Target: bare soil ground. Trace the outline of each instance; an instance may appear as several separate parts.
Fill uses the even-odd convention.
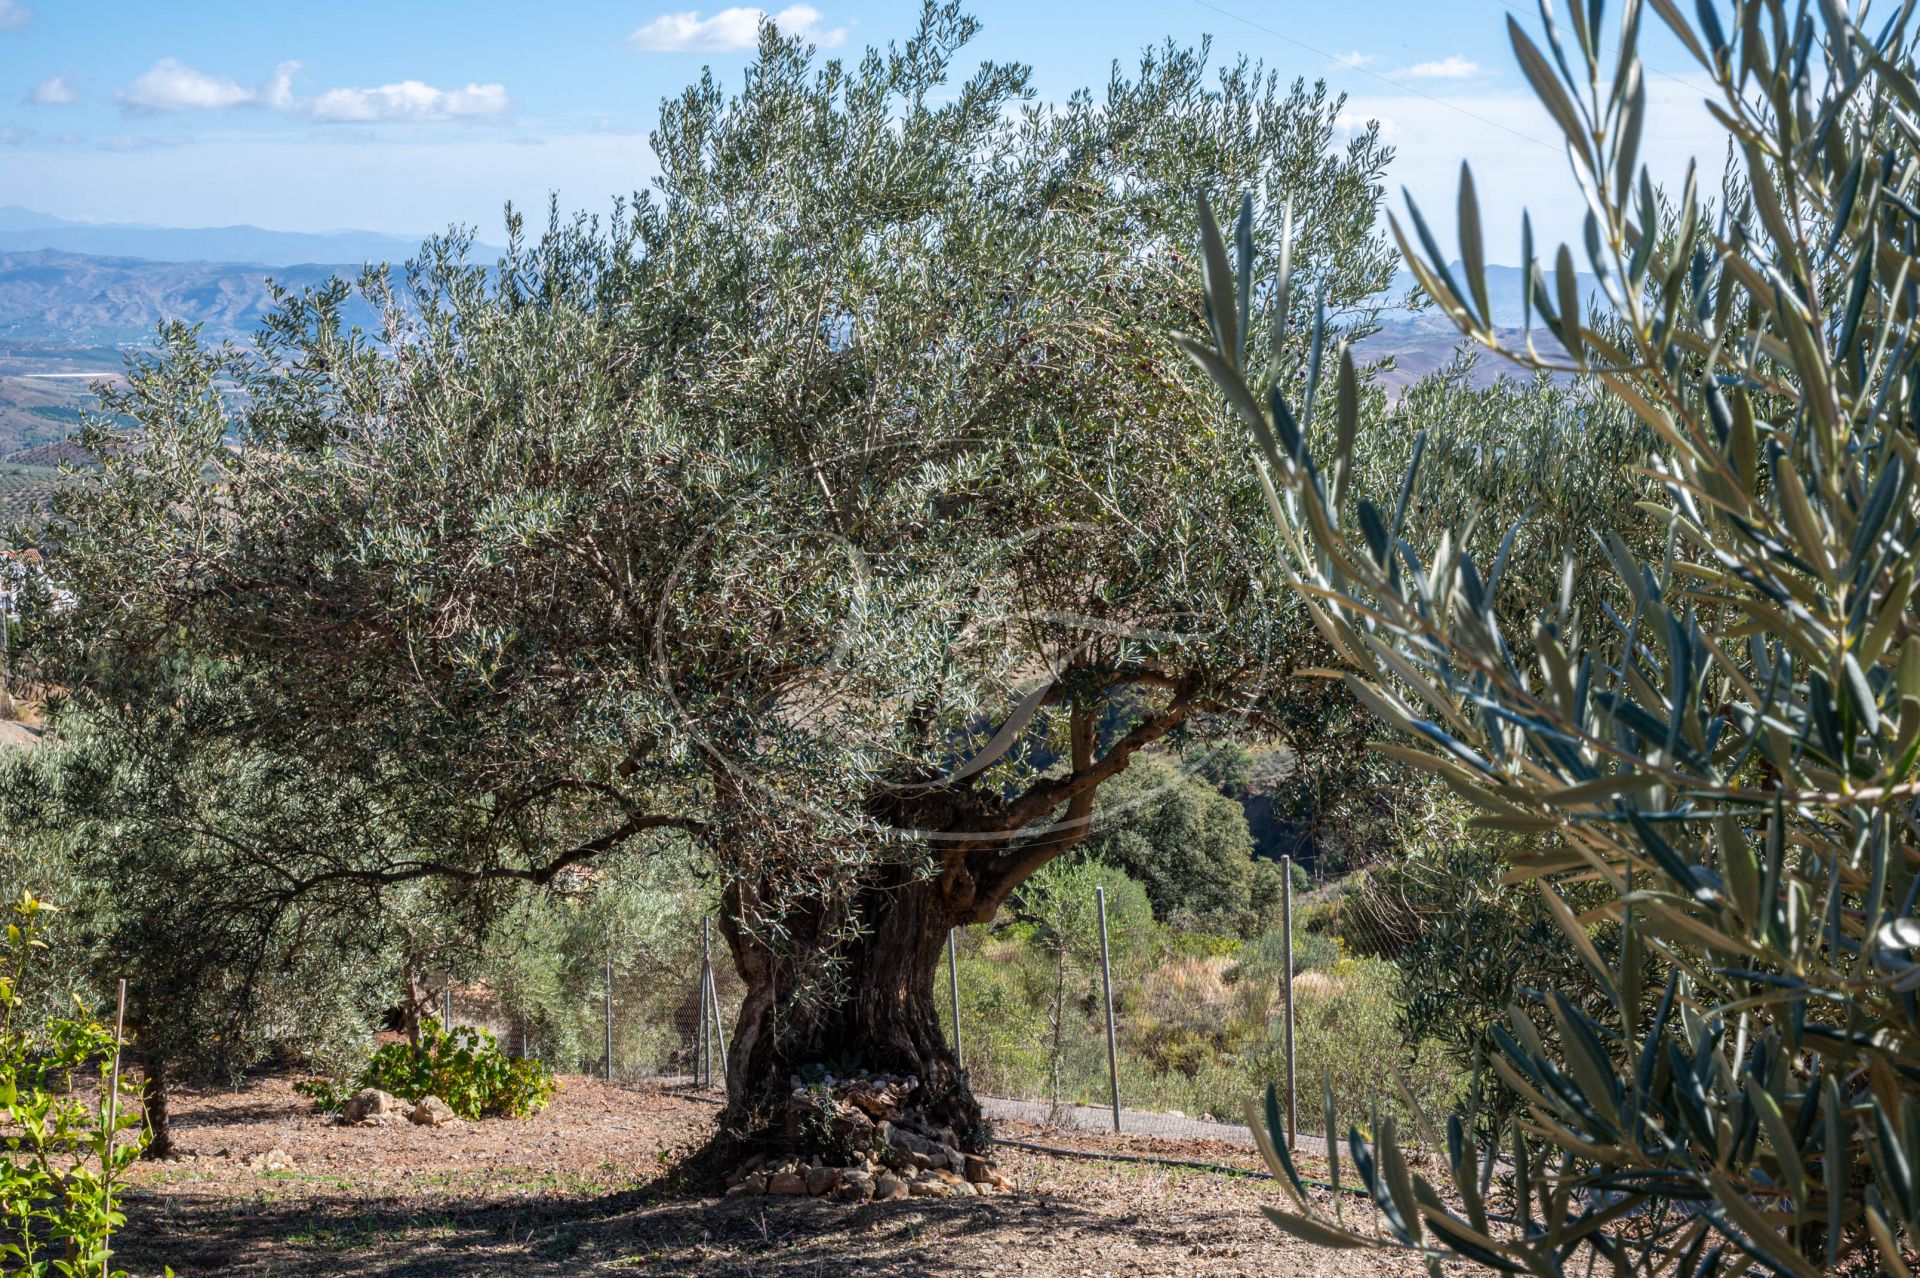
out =
[[[998,1157],[1019,1192],[964,1200],[919,1199],[858,1205],[794,1199],[723,1199],[688,1188],[672,1169],[711,1132],[717,1105],[676,1093],[568,1077],[553,1106],[529,1121],[494,1120],[444,1129],[342,1127],[319,1115],[281,1079],[259,1079],[240,1090],[188,1093],[175,1101],[177,1161],[142,1165],[135,1173],[117,1260],[136,1275],[158,1274],[168,1264],[180,1275],[335,1275],[398,1276],[624,1274],[836,1278],[854,1275],[1098,1275],[1374,1276],[1401,1272],[1378,1253],[1326,1252],[1292,1241],[1263,1221],[1257,1207],[1283,1201],[1271,1182],[1196,1170],[1059,1158],[1008,1147]],[[1002,1123],[1001,1137],[1096,1152],[1146,1153],[1256,1168],[1245,1145],[1052,1132],[1026,1124]],[[290,1171],[258,1170],[248,1161],[276,1147],[292,1157]]]

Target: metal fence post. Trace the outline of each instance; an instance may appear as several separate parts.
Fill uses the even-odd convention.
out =
[[[110,1176],[117,1125],[119,1090],[127,988],[127,981],[122,977],[118,982],[118,991],[114,1038],[114,1052],[107,1104],[106,1153],[104,1160]],[[111,1222],[109,1221],[103,1235],[102,1278],[109,1278],[111,1252],[110,1248]],[[0,629],[5,627],[4,611],[0,609]],[[111,1207],[111,1196],[106,1204]]]
[[[724,1087],[727,1076],[727,1047],[717,992],[717,978],[710,961],[706,968],[705,980],[706,1010],[711,1016],[711,1029],[709,1039],[709,1081],[711,1081],[712,1062],[718,1060],[721,1081]]]
[[[453,1025],[452,992],[450,977],[447,984],[443,989],[443,1008],[442,1027],[444,1031],[451,1032]]]
[[[1121,1130],[1121,1110],[1117,1071],[1117,1038],[1113,1002],[1104,886],[1096,887],[1096,894],[1106,1019],[1107,1046],[1108,1050],[1113,1128],[1116,1133]]]
[[[1287,1089],[1287,1135],[1290,1149],[1297,1145],[1297,1089],[1295,1039],[1294,962],[1294,943],[1292,921],[1292,885],[1293,861],[1290,854],[1282,857],[1283,890],[1282,895],[1282,928],[1284,939],[1283,975],[1285,991],[1284,1039]]]
[[[605,983],[603,995],[605,1078],[610,1084],[613,1080],[614,1065],[613,1044],[613,965],[609,954],[605,961]]]
[[[708,997],[712,973],[711,960],[711,916],[703,916],[703,957],[701,975],[700,1015],[701,1027],[701,1056],[697,1085],[703,1089],[710,1088],[712,1083],[714,1044],[712,1032],[712,1023],[709,1018]]]
[[[950,928],[947,942],[950,994],[953,1031],[953,1044],[957,1067],[964,1069],[964,1057],[960,1019],[960,1005],[957,983],[957,967],[955,933],[956,929]]]

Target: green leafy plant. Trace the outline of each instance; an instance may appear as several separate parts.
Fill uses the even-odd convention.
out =
[[[0,1152],[0,1278],[39,1278],[43,1276],[109,1273],[111,1232],[125,1221],[117,1202],[121,1177],[146,1145],[138,1098],[128,1086],[117,1107],[108,1101],[117,1047],[113,1031],[76,1006],[74,1015],[36,1022],[27,1014],[28,990],[40,976],[38,958],[48,952],[38,920],[54,908],[25,892],[9,906],[4,946],[0,946]],[[94,1068],[102,1083],[96,1096],[75,1095],[70,1085],[75,1073]]]
[[[1545,14],[1547,53],[1509,20],[1520,66],[1561,131],[1590,209],[1583,239],[1606,300],[1583,308],[1571,248],[1559,248],[1550,281],[1523,222],[1525,295],[1559,350],[1493,332],[1479,210],[1469,172],[1460,182],[1458,268],[1415,210],[1399,240],[1423,287],[1462,330],[1527,367],[1576,373],[1632,409],[1654,438],[1639,471],[1656,485],[1637,513],[1657,531],[1657,554],[1637,555],[1627,512],[1597,529],[1619,605],[1583,612],[1571,564],[1521,612],[1497,607],[1513,533],[1489,562],[1468,548],[1470,521],[1421,537],[1405,517],[1421,450],[1396,489],[1371,493],[1349,481],[1361,413],[1352,358],[1338,352],[1333,383],[1249,384],[1244,356],[1253,254],[1233,263],[1210,213],[1202,213],[1211,340],[1188,343],[1255,437],[1288,572],[1360,699],[1399,737],[1378,747],[1434,775],[1475,804],[1474,827],[1532,836],[1510,849],[1509,882],[1530,882],[1603,996],[1589,1008],[1554,989],[1495,1028],[1492,1066],[1521,1099],[1507,1154],[1456,1113],[1431,1176],[1390,1123],[1349,1132],[1350,1168],[1378,1207],[1385,1234],[1360,1233],[1319,1213],[1288,1156],[1274,1092],[1254,1126],[1295,1208],[1269,1214],[1282,1229],[1328,1247],[1403,1249],[1516,1273],[1871,1272],[1909,1275],[1920,1214],[1920,846],[1913,817],[1920,749],[1920,616],[1913,606],[1920,521],[1920,351],[1912,337],[1920,212],[1911,198],[1920,125],[1910,4],[1865,29],[1851,6],[1740,0],[1683,17],[1671,0],[1650,3],[1707,75],[1736,166],[1714,211],[1689,177],[1677,198],[1662,198],[1637,156],[1650,116],[1638,51],[1641,5],[1625,4],[1616,51],[1604,49],[1600,2],[1571,7],[1572,43]]]
[[[492,1033],[479,1027],[457,1027],[448,1031],[431,1018],[422,1021],[419,1046],[400,1041],[380,1047],[352,1084],[343,1086],[329,1079],[314,1079],[296,1085],[296,1090],[310,1098],[325,1112],[337,1112],[352,1094],[366,1088],[378,1089],[414,1103],[430,1095],[445,1101],[457,1116],[469,1120],[495,1116],[525,1118],[546,1107],[559,1086],[550,1069],[542,1062],[513,1056],[499,1049]]]

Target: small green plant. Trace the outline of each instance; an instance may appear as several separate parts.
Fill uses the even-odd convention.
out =
[[[312,1100],[316,1108],[324,1113],[337,1114],[343,1109],[345,1102],[354,1092],[343,1085],[338,1080],[324,1077],[315,1077],[292,1084],[294,1092]]]
[[[499,1048],[493,1034],[482,1028],[466,1026],[445,1030],[431,1017],[422,1023],[419,1046],[400,1041],[378,1049],[352,1085],[343,1087],[331,1079],[312,1079],[296,1085],[294,1090],[312,1099],[323,1112],[338,1112],[349,1096],[362,1089],[377,1088],[411,1102],[433,1095],[446,1102],[458,1117],[470,1120],[493,1116],[526,1118],[548,1105],[558,1086],[550,1069],[540,1061],[511,1056]]]
[[[120,1177],[146,1145],[144,1128],[129,1140],[115,1140],[119,1132],[143,1127],[138,1099],[129,1096],[116,1108],[108,1104],[115,1047],[114,1032],[76,1004],[75,1015],[36,1024],[27,1012],[30,983],[36,978],[36,957],[47,950],[38,918],[54,908],[25,892],[6,909],[9,917],[0,957],[0,1134],[0,1278],[35,1278],[108,1273],[111,1231],[125,1221],[115,1202]],[[72,1075],[90,1067],[98,1070],[102,1087],[91,1097],[72,1094]]]

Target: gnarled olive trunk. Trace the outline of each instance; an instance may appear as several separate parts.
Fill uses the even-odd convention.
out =
[[[911,1101],[922,1122],[950,1128],[966,1148],[979,1151],[987,1141],[979,1111],[938,1019],[934,981],[949,929],[963,920],[937,882],[920,879],[904,866],[876,868],[872,880],[833,910],[814,908],[783,914],[788,935],[778,952],[739,927],[741,893],[730,892],[722,928],[747,991],[727,1055],[728,1125],[739,1136],[778,1130],[785,1121],[796,1068],[816,1063],[912,1076],[920,1083]]]
[[[920,1123],[950,1130],[963,1149],[984,1154],[988,1140],[978,1105],[939,1025],[934,980],[948,933],[956,925],[986,923],[1028,876],[1081,841],[1089,830],[1097,786],[1124,770],[1132,756],[1182,723],[1191,709],[1196,684],[1178,684],[1168,706],[1142,720],[1099,755],[1097,702],[1074,703],[1069,723],[1070,771],[1041,779],[1012,801],[967,791],[917,800],[878,799],[872,813],[899,829],[945,831],[925,865],[901,863],[872,865],[850,889],[796,902],[737,879],[728,889],[721,924],[747,992],[728,1054],[728,1129],[739,1138],[784,1131],[790,1119],[794,1070],[809,1063],[912,1076],[919,1083],[907,1101]],[[742,921],[772,918],[776,927],[744,925]]]

